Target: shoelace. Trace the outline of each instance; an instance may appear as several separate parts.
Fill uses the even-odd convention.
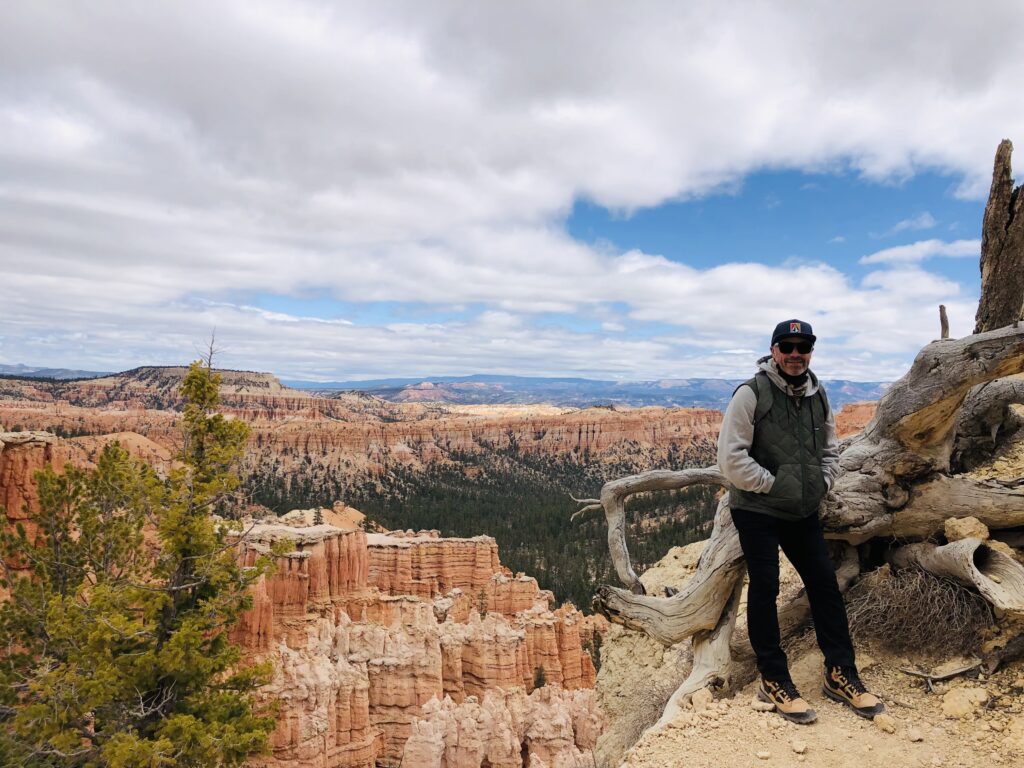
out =
[[[852,666],[838,666],[831,669],[831,676],[834,681],[848,691],[852,690],[857,695],[862,694],[867,692],[866,687],[859,677],[859,674],[856,668]]]
[[[796,688],[794,683],[790,680],[784,681],[765,681],[765,686],[770,693],[777,696],[787,702],[800,698],[800,695]]]

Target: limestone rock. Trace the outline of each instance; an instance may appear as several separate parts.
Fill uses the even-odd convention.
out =
[[[946,538],[950,542],[967,538],[976,538],[982,541],[987,541],[989,538],[989,530],[981,521],[974,517],[969,517],[959,518],[950,518],[945,521],[944,526],[944,531]]]
[[[1007,748],[1020,754],[1024,754],[1024,716],[1019,715],[1012,718],[1007,725],[1004,743]]]
[[[559,766],[564,765],[594,766],[591,750],[602,727],[602,719],[592,691],[566,691],[556,687],[546,686],[528,695],[522,689],[498,690],[487,693],[481,700],[471,697],[459,705],[446,696],[443,701],[433,700],[423,708],[423,715],[416,723],[404,749],[401,764],[427,768],[477,768],[487,765],[497,768],[518,768],[525,765]]]
[[[775,705],[769,702],[760,701],[756,694],[752,697],[750,705],[753,710],[761,712],[769,712],[774,710]]]
[[[283,540],[294,550],[278,557],[274,574],[255,585],[253,606],[235,629],[235,636],[256,659],[269,659],[278,673],[261,695],[279,702],[279,726],[272,739],[274,754],[254,764],[268,768],[368,768],[375,765],[415,765],[482,765],[522,765],[520,732],[534,711],[532,754],[547,766],[594,743],[603,727],[594,698],[595,670],[581,640],[582,616],[571,606],[549,611],[551,596],[526,576],[513,578],[501,567],[492,538],[445,540],[433,532],[381,535],[300,520],[300,528],[276,523],[254,523],[238,546],[242,563],[250,563]],[[477,587],[496,611],[467,608],[468,593]],[[546,686],[528,697],[537,666],[545,666]],[[443,700],[454,715],[424,724]],[[520,763],[496,762],[499,755],[514,754]],[[395,592],[401,584],[418,594]],[[443,587],[453,587],[447,594],[434,596]]]
[[[963,719],[973,716],[979,708],[989,700],[989,694],[985,689],[973,687],[953,688],[944,695],[941,707],[944,716],[951,719],[958,718]]]
[[[793,739],[790,744],[792,751],[797,754],[802,755],[806,752],[807,748],[807,743],[801,740]]]
[[[694,711],[700,713],[706,711],[713,700],[713,693],[707,688],[703,688],[693,693],[691,701]]]
[[[896,730],[896,721],[892,716],[886,713],[882,713],[873,717],[873,724],[879,729],[886,733],[894,734]]]

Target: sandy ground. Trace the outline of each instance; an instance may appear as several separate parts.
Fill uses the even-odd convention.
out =
[[[661,732],[646,734],[623,762],[632,768],[723,766],[819,766],[823,768],[948,766],[955,768],[1021,764],[1024,759],[1024,665],[1012,665],[980,679],[959,678],[935,685],[935,692],[928,692],[924,681],[899,671],[899,666],[924,666],[909,659],[871,654],[872,648],[859,652],[864,682],[886,701],[890,718],[876,723],[860,718],[846,707],[825,698],[820,689],[821,657],[810,636],[805,636],[790,655],[793,678],[801,692],[818,714],[818,722],[808,726],[793,725],[774,713],[757,711],[751,707],[756,683],[752,683],[733,695],[713,702],[702,712],[686,711]],[[965,717],[949,717],[942,711],[943,703],[961,696],[955,689],[984,689],[990,698],[973,706]]]

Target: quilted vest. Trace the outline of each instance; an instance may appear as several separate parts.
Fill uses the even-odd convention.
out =
[[[764,513],[781,519],[796,520],[815,514],[826,491],[822,462],[824,449],[827,406],[824,390],[820,387],[813,396],[794,398],[772,384],[766,374],[760,373],[740,386],[751,386],[758,398],[754,421],[754,436],[749,453],[757,463],[772,473],[776,478],[771,490],[766,494],[731,489],[729,501],[731,507]]]

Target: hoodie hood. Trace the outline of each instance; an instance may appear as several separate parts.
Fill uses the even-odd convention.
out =
[[[761,358],[757,361],[758,371],[766,373],[773,384],[788,395],[793,396],[797,394],[793,387],[785,380],[779,371],[778,367],[773,358],[769,355]],[[803,393],[805,397],[813,395],[818,391],[819,387],[818,379],[814,373],[808,369],[808,376]]]

